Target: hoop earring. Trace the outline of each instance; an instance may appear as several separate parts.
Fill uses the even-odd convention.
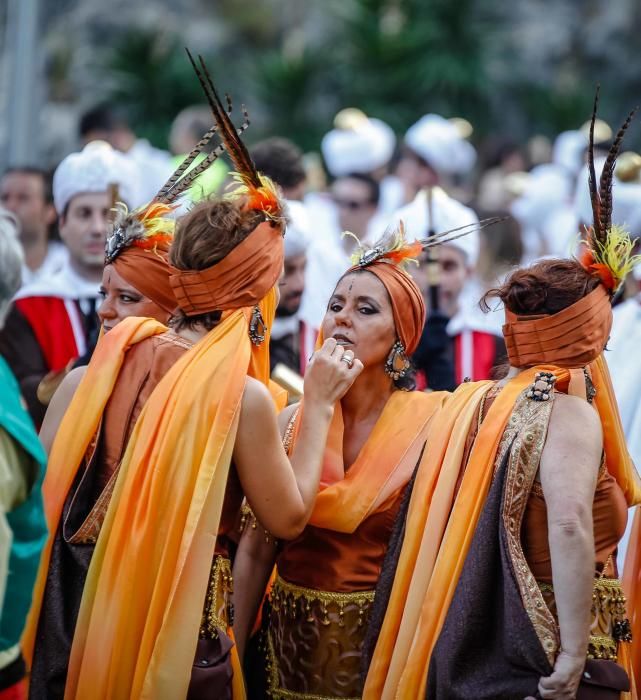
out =
[[[266,325],[263,319],[262,315],[258,306],[255,306],[252,312],[249,327],[249,335],[251,342],[255,345],[260,345],[264,342],[266,333]]]
[[[385,371],[393,380],[397,380],[405,376],[411,367],[410,362],[405,352],[405,348],[403,344],[400,340],[397,340],[392,347],[385,364]]]

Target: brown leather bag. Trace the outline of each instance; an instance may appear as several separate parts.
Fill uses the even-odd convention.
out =
[[[220,630],[214,639],[204,638],[199,639],[193,665],[187,700],[232,700],[232,682],[233,673],[230,653],[234,644],[230,637]]]
[[[588,659],[586,663],[580,685],[576,696],[576,700],[619,700],[621,692],[628,692],[630,688],[630,680],[625,669],[614,661],[607,660]]]

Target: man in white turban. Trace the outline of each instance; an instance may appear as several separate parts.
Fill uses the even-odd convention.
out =
[[[464,177],[470,174],[476,162],[476,151],[465,137],[458,120],[448,120],[436,114],[427,114],[409,128],[405,135],[401,157],[396,172],[404,187],[403,201],[408,202],[424,188],[438,186],[451,186],[455,177]]]
[[[311,238],[309,215],[302,203],[289,200],[287,204],[288,221],[284,241],[285,253],[283,278],[280,283],[280,298],[271,332],[270,343],[270,361],[272,370],[280,363],[302,376],[309,358],[314,350],[316,335],[301,318],[301,305],[306,288],[307,253]]]
[[[484,315],[478,306],[479,296],[479,285],[475,283],[475,270],[479,255],[480,239],[478,228],[479,220],[475,212],[447,195],[440,187],[420,191],[413,202],[397,211],[389,222],[392,226],[403,220],[408,239],[426,239],[431,234],[466,226],[472,228],[469,234],[438,247],[438,281],[436,292],[438,308],[434,308],[434,295],[429,288],[427,255],[416,270],[410,270],[423,291],[428,307],[428,318],[421,341],[413,359],[428,387],[435,389],[453,389],[467,377],[475,381],[489,378],[492,369],[500,360],[504,352],[501,337],[501,328],[496,318],[497,314]]]
[[[60,163],[53,177],[53,198],[58,217],[60,235],[69,252],[68,258],[61,269],[22,288],[16,297],[4,328],[0,334],[0,350],[18,379],[36,426],[41,422],[46,408],[38,398],[38,388],[46,375],[62,376],[78,359],[91,353],[97,337],[98,327],[95,311],[98,305],[109,213],[114,193],[130,207],[141,205],[137,192],[138,173],[131,161],[104,142],[91,142],[81,152],[70,154]]]
[[[511,203],[510,210],[521,226],[524,249],[523,264],[528,264],[544,256],[566,257],[571,254],[579,230],[573,203],[574,184],[571,175],[556,163],[537,165],[525,178],[523,192]]]

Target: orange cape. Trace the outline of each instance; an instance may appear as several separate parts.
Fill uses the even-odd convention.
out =
[[[426,439],[428,425],[431,418],[449,396],[446,392],[431,393],[395,391],[388,400],[369,437],[361,449],[355,461],[345,474],[343,454],[343,436],[344,428],[340,402],[336,406],[326,445],[319,493],[310,520],[310,525],[345,533],[353,533],[357,527],[390,497],[408,482],[418,461]],[[295,422],[294,440],[299,429],[304,401]]]
[[[268,384],[275,401],[283,404],[283,392],[269,383],[269,331],[263,344],[254,347],[248,338],[249,308],[226,313],[221,323],[180,359],[157,386],[141,413],[121,464],[120,472],[88,573],[72,646],[65,698],[185,698],[189,682],[237,426],[239,406],[248,374]],[[49,523],[58,521],[65,497],[110,395],[128,344],[166,328],[150,319],[126,319],[103,339],[65,417],[51,454],[64,475],[49,486]],[[26,657],[30,658],[46,576],[49,546],[39,573],[35,600],[24,639]],[[241,671],[235,646],[232,650],[235,698],[245,697]],[[273,289],[259,305],[269,328],[275,315],[276,297]]]
[[[627,611],[632,627],[632,635],[631,666],[637,689],[641,689],[641,509],[637,509],[629,541],[623,573],[623,585],[627,600]]]
[[[43,489],[43,497],[49,536],[43,551],[33,594],[33,600],[22,641],[22,650],[29,667],[31,664],[35,638],[46,581],[52,545],[57,531],[65,500],[88,447],[98,428],[105,407],[111,394],[127,351],[132,346],[148,337],[162,333],[168,329],[154,319],[129,318],[119,324],[107,334],[101,337],[85,374],[62,420],[51,449]]]
[[[477,408],[489,382],[463,384],[430,424],[428,435],[429,447],[421,462],[408,512],[405,537],[387,611],[366,681],[363,697],[367,699],[394,698],[424,698],[429,660],[444,621],[491,483],[498,446],[517,398],[533,382],[536,371],[552,371],[556,376],[559,390],[567,390],[571,376],[568,370],[552,366],[540,365],[524,371],[508,383],[493,402],[475,440],[456,499],[452,504],[452,499],[459,474],[465,441]],[[589,366],[597,392],[595,403],[602,422],[607,469],[617,480],[630,504],[641,502],[641,484],[626,449],[620,420],[605,361],[601,355]]]

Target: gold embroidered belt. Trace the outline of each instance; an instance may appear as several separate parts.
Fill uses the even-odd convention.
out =
[[[359,698],[361,694],[360,659],[369,611],[374,598],[374,591],[361,591],[350,593],[327,592],[293,585],[277,576],[269,598],[269,613],[263,645],[266,663],[268,692],[273,700],[333,700],[337,698]]]
[[[233,589],[233,581],[230,560],[220,555],[215,555],[210,574],[200,630],[200,637],[204,639],[217,638],[219,630],[227,632],[228,627],[233,625],[234,612],[232,599]]]
[[[597,578],[594,582],[592,599],[590,636],[587,655],[588,659],[606,659],[616,661],[619,642],[628,642],[632,640],[630,623],[626,616],[626,599],[619,580],[614,578]],[[557,617],[553,585],[539,582],[538,584],[547,605],[551,612]]]

